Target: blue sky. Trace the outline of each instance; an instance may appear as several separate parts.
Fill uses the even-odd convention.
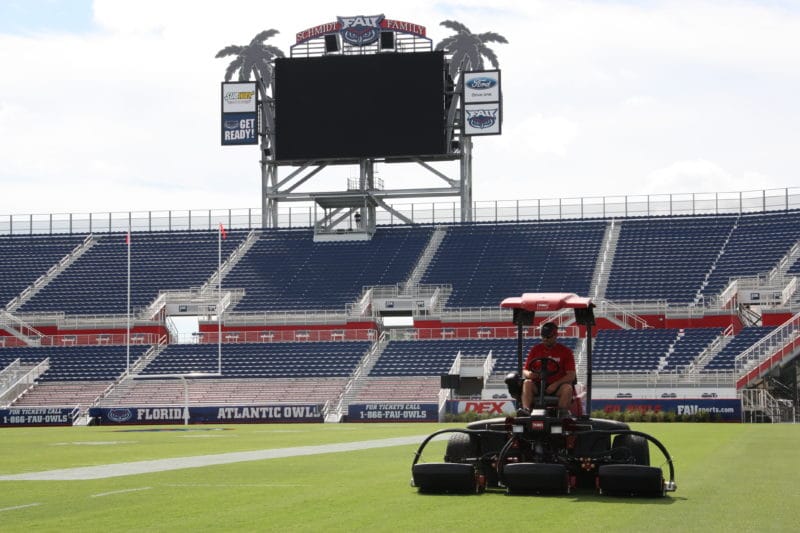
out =
[[[0,5],[0,33],[9,34],[39,34],[47,32],[61,32],[80,33],[88,31],[93,28],[92,0],[1,0]]]
[[[502,136],[476,139],[473,162],[473,196],[476,201],[753,190],[799,187],[800,150],[796,149],[800,107],[800,2],[731,0],[601,0],[389,1],[376,8],[374,1],[301,1],[285,5],[255,0],[193,2],[188,0],[0,0],[0,191],[0,214],[259,208],[261,184],[256,147],[219,147],[219,86],[229,59],[214,59],[216,52],[228,44],[246,44],[257,32],[273,28],[281,32],[267,42],[288,52],[296,32],[341,16],[378,14],[424,25],[434,45],[453,32],[439,24],[442,20],[459,20],[476,33],[494,31],[507,37],[509,44],[492,44],[503,72],[504,119]],[[378,164],[378,175],[388,187],[442,185],[417,167]],[[304,190],[341,190],[358,169],[335,166],[303,186]]]

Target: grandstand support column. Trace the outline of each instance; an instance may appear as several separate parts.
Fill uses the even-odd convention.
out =
[[[278,228],[278,200],[276,196],[269,194],[270,190],[277,191],[277,165],[272,161],[266,161],[266,157],[262,161],[262,228]]]
[[[375,190],[374,173],[374,161],[371,159],[361,159],[359,162],[359,187],[361,192],[365,194]],[[376,210],[374,205],[366,202],[364,206],[360,208],[361,222],[363,228],[370,232],[374,232],[376,223]]]
[[[461,191],[461,222],[473,222],[472,203],[472,141],[470,136],[461,136],[461,143],[460,179]]]

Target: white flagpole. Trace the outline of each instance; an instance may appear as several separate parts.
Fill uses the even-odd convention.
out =
[[[222,310],[221,299],[221,251],[222,229],[222,225],[220,222],[218,230],[218,303],[217,307],[218,327],[218,372],[221,376],[222,349],[221,348],[221,314]]]
[[[127,312],[126,310],[127,318],[126,352],[127,368],[127,373],[130,374],[130,341],[131,319],[131,245],[130,224],[129,226],[126,239],[127,251]]]

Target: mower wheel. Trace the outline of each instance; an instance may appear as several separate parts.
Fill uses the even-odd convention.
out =
[[[445,462],[452,463],[464,463],[469,458],[475,458],[477,455],[477,446],[470,435],[465,433],[454,433],[450,435],[447,444],[444,459]]]
[[[613,443],[612,448],[627,448],[630,452],[630,456],[633,460],[633,464],[639,465],[650,466],[649,444],[646,438],[639,435],[623,434],[615,437]]]

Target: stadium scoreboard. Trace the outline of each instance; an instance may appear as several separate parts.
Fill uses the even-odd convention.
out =
[[[279,58],[275,60],[274,76],[275,128],[274,156],[276,161],[283,162],[321,160],[434,156],[446,153],[446,63],[443,51],[407,53],[382,53],[367,55],[341,55],[318,57]]]

